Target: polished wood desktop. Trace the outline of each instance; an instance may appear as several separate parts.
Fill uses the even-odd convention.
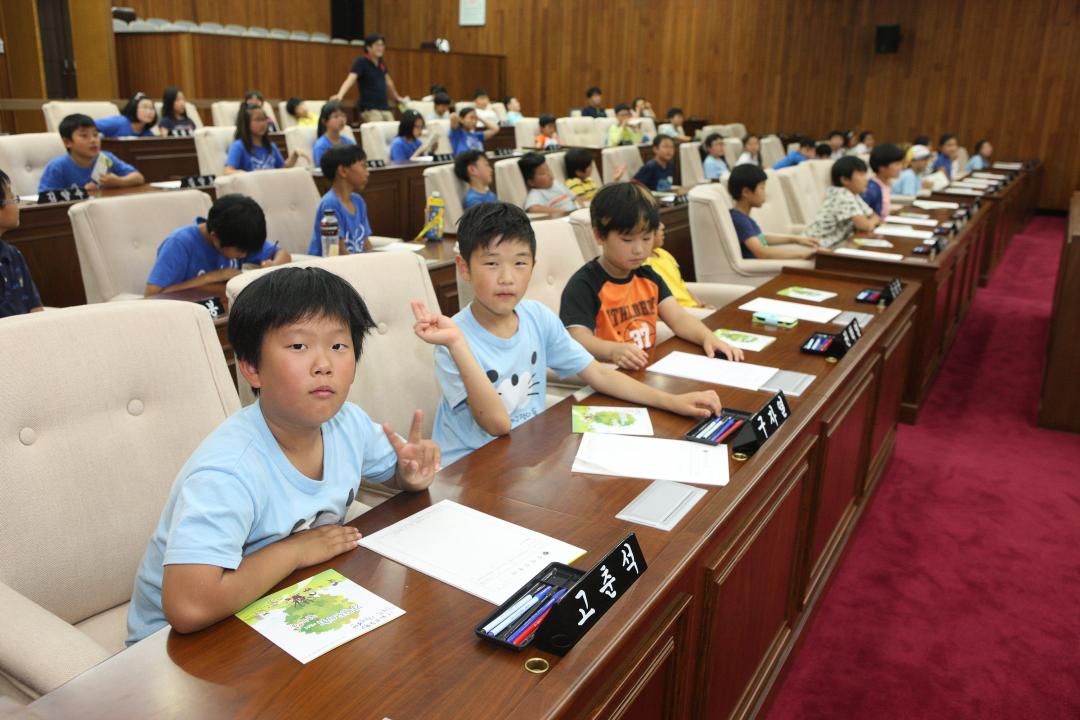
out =
[[[1047,356],[1038,413],[1038,425],[1047,428],[1080,433],[1080,351],[1080,238],[1080,192],[1075,192],[1072,196],[1055,289],[1047,349]]]
[[[792,284],[838,292],[826,306],[865,311],[852,297],[866,282],[831,272],[788,271],[707,319],[707,325],[776,335],[773,345],[748,360],[816,374],[818,378],[800,398],[790,398],[791,417],[749,461],[730,461],[731,483],[712,488],[670,534],[616,520],[613,516],[647,485],[645,481],[570,473],[579,439],[569,432],[570,398],[442,471],[428,492],[398,495],[353,522],[364,534],[373,532],[443,499],[451,499],[588,549],[579,566],[588,567],[632,529],[637,534],[650,568],[573,650],[561,659],[532,649],[515,654],[481,642],[472,633],[473,625],[491,610],[490,604],[362,549],[292,574],[282,586],[331,567],[406,610],[404,616],[303,666],[233,617],[191,636],[161,631],[42,697],[27,709],[39,718],[146,716],[248,717],[497,718],[703,718],[752,716],[767,700],[891,454],[900,395],[907,372],[920,289],[911,281],[897,302],[875,314],[862,339],[837,364],[799,352],[799,346],[813,330],[837,330],[839,326],[803,322],[791,330],[763,329],[735,306],[754,296],[770,296]],[[756,411],[770,394],[715,387],[726,406]],[[695,421],[650,409],[657,436],[679,438]],[[704,384],[641,372],[634,376],[672,392],[705,388]],[[679,339],[652,351],[654,360],[674,350],[701,351]],[[524,662],[542,656],[552,664],[546,675],[526,672]],[[590,404],[626,404],[594,394]]]

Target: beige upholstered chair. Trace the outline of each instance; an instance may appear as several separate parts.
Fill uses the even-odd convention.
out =
[[[19,195],[33,195],[38,193],[38,186],[45,167],[52,159],[64,155],[66,151],[60,136],[54,132],[49,133],[29,133],[0,136],[0,168],[8,174],[11,179],[13,192]]]
[[[724,149],[724,155],[726,163],[730,170],[734,168],[743,150],[743,143],[741,137],[732,137],[723,139]]]
[[[706,125],[701,128],[701,139],[703,140],[712,134],[716,133],[721,135],[721,137],[728,137],[729,130],[727,125],[719,124],[709,124],[711,125]]]
[[[593,140],[591,145],[600,146],[606,145],[609,129],[616,124],[617,120],[613,117],[608,116],[601,118],[594,118]]]
[[[578,117],[564,117],[556,119],[556,132],[561,145],[565,147],[586,147],[603,145],[603,135],[598,136],[596,119],[585,116]]]
[[[767,168],[765,172],[768,178],[766,185],[766,197],[765,202],[761,207],[752,209],[750,214],[765,233],[788,234],[799,234],[805,225],[793,222],[783,189],[777,176],[777,171]]]
[[[637,170],[641,168],[643,164],[639,147],[627,145],[605,148],[601,152],[601,157],[605,182],[612,182],[617,169],[625,164],[625,170],[619,181],[626,182],[632,180]]]
[[[277,112],[282,121],[280,127],[283,131],[293,127],[297,127],[297,121],[287,110],[287,101],[279,101]],[[324,104],[326,100],[303,100],[305,107],[312,117],[318,118]]]
[[[740,123],[732,123],[727,126],[730,134],[726,137],[736,138],[740,140],[747,135],[747,130],[744,124]]]
[[[546,160],[552,171],[553,176],[556,181],[566,184],[567,176],[565,160],[566,151],[558,151],[546,155]],[[592,162],[590,166],[590,177],[597,186],[603,185],[603,181],[595,162]]]
[[[419,113],[426,119],[426,117],[434,112],[434,102],[431,100],[411,100],[406,103],[406,108],[413,110]]]
[[[707,182],[704,176],[703,163],[700,153],[701,142],[694,141],[692,142],[685,142],[679,145],[679,166],[681,175],[680,180],[680,185],[687,187]]]
[[[761,145],[760,155],[763,167],[770,168],[785,157],[783,145],[780,139],[774,135],[768,135],[760,139]]]
[[[235,129],[237,118],[241,101],[218,101],[211,104],[212,121],[215,126],[229,126]],[[281,130],[282,126],[278,121],[273,110],[271,102],[267,101],[263,105],[269,120],[273,122]]]
[[[963,176],[967,174],[966,168],[970,158],[968,150],[961,145],[958,149],[958,154],[953,175],[954,179]]]
[[[505,103],[501,102],[492,102],[490,107],[494,110],[500,121],[500,122],[506,119],[508,112],[506,108]]]
[[[56,687],[124,648],[127,609],[138,565],[180,468],[204,437],[240,407],[213,324],[205,308],[193,303],[158,300],[75,307],[0,321],[0,347],[34,348],[34,352],[8,352],[0,366],[0,407],[4,407],[4,430],[0,435],[0,601],[0,692],[25,702]]]
[[[595,237],[591,224],[591,214],[589,208],[582,208],[572,212],[569,216],[569,223],[573,231],[581,255],[584,261],[589,261],[599,255],[600,249]]]
[[[452,153],[452,146],[449,138],[450,130],[450,121],[445,119],[437,119],[426,121],[426,126],[429,132],[435,133],[438,136],[433,150],[427,151],[439,154],[448,154]]]
[[[778,274],[784,266],[811,268],[814,263],[810,260],[743,259],[730,214],[731,202],[726,188],[720,182],[695,186],[689,193],[689,214],[695,271],[698,282],[709,283],[731,283],[744,285],[759,286]]]
[[[539,118],[535,117],[523,117],[514,124],[515,140],[515,145],[519,148],[534,148],[535,137],[540,134]]]
[[[305,168],[286,168],[219,176],[215,181],[218,197],[231,193],[239,193],[253,198],[262,208],[266,217],[267,239],[294,255],[306,254],[312,237],[320,196],[311,173]]]
[[[657,126],[653,118],[643,117],[645,118],[640,118],[636,125],[636,127],[644,136],[648,138],[647,142],[651,142],[651,140],[657,136]]]
[[[457,224],[463,212],[463,202],[465,191],[465,185],[454,173],[454,166],[452,162],[427,168],[423,172],[425,187],[425,195],[430,196],[433,191],[439,192],[444,202],[445,207],[444,216],[444,227],[446,232],[456,233]]]
[[[60,123],[66,116],[77,113],[88,115],[95,120],[120,114],[120,110],[114,103],[103,101],[54,101],[43,103],[42,108],[47,131],[53,133],[58,132]]]
[[[821,201],[823,201],[828,187],[832,185],[831,176],[831,169],[834,161],[830,159],[810,159],[801,164],[806,166],[811,170],[819,195]]]
[[[499,200],[522,208],[528,191],[528,188],[518,165],[519,158],[514,157],[494,162],[494,174],[496,191]]]
[[[298,151],[304,153],[297,161],[296,167],[312,167],[313,161],[309,163],[308,158],[313,158],[313,146],[316,140],[317,132],[315,128],[294,125],[284,131],[288,154]],[[347,137],[355,142],[355,137],[351,127],[347,126],[342,130],[342,136]]]
[[[206,217],[212,203],[209,195],[201,190],[179,190],[170,192],[146,193],[97,199],[75,204],[68,210],[88,303],[95,303],[142,298],[147,279],[162,241],[176,229],[194,222],[196,217]]]
[[[235,127],[205,126],[194,131],[194,141],[199,167],[200,175],[221,175],[223,170],[228,151],[235,138]]]
[[[823,197],[820,192],[818,183],[814,178],[814,173],[806,161],[798,165],[781,169],[776,173],[786,198],[792,220],[804,226],[811,222],[823,201]]]
[[[196,128],[202,128],[204,125],[198,110],[194,103],[187,101],[185,108],[186,116],[195,123]],[[160,101],[155,101],[154,106],[160,120],[163,103]]]
[[[397,133],[400,123],[396,121],[375,121],[361,124],[361,142],[365,153],[370,160],[389,160],[389,147]]]

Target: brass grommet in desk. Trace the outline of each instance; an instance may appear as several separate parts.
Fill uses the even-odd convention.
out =
[[[535,657],[528,659],[525,663],[525,667],[526,671],[536,674],[541,674],[545,673],[550,669],[550,665],[549,661],[543,658]]]

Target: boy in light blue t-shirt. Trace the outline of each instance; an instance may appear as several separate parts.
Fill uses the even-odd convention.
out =
[[[648,386],[597,362],[569,333],[555,314],[543,304],[524,298],[533,269],[536,246],[535,234],[524,210],[504,202],[480,204],[466,211],[458,224],[459,255],[455,258],[459,277],[472,285],[476,298],[453,318],[431,313],[422,303],[413,302],[416,335],[435,347],[436,375],[444,394],[437,409],[433,437],[442,450],[445,465],[453,462],[544,411],[548,367],[563,377],[577,373],[596,391],[635,403],[651,405],[680,414],[703,417],[721,410],[717,393],[710,391],[673,395]]]
[[[365,202],[359,193],[367,184],[369,173],[366,163],[366,155],[360,147],[354,144],[334,146],[323,155],[320,167],[325,177],[331,180],[332,186],[322,198],[315,214],[313,234],[308,251],[310,255],[322,255],[321,220],[327,210],[332,210],[338,221],[338,236],[344,245],[344,254],[364,253],[366,240],[372,235]]]
[[[47,164],[39,180],[39,193],[54,190],[64,189],[75,186],[89,190],[104,188],[126,187],[144,184],[144,178],[136,169],[109,152],[101,149],[100,134],[93,119],[83,114],[70,114],[61,121],[58,130],[67,152],[63,155],[53,159]]]
[[[468,150],[454,157],[454,172],[457,177],[466,184],[466,191],[463,197],[462,204],[464,211],[480,203],[497,201],[497,196],[490,188],[493,177],[493,169],[490,162],[483,152],[478,150]]]
[[[236,354],[237,369],[259,394],[259,400],[230,417],[204,440],[181,469],[139,567],[128,615],[128,645],[170,624],[178,633],[194,632],[229,617],[263,595],[295,570],[324,562],[357,547],[360,535],[356,528],[343,525],[362,478],[413,492],[429,486],[441,461],[437,445],[421,438],[422,411],[416,411],[407,443],[384,424],[381,428],[347,398],[365,335],[375,324],[356,290],[339,276],[318,268],[289,267],[265,274],[243,290],[230,308],[229,339]]]

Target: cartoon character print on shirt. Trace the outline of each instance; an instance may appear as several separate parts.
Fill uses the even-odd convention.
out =
[[[498,393],[511,418],[512,425],[530,418],[536,413],[529,408],[532,404],[531,397],[538,396],[537,387],[539,383],[536,367],[538,352],[532,351],[529,369],[500,378],[498,372],[494,370],[488,370],[486,374]]]
[[[311,517],[298,519],[292,528],[290,535],[302,531],[316,528],[321,526],[335,524],[342,524],[350,506],[352,505],[356,493],[355,489],[351,489],[346,499],[344,506],[344,514],[339,515],[337,509],[333,508],[321,510]]]

